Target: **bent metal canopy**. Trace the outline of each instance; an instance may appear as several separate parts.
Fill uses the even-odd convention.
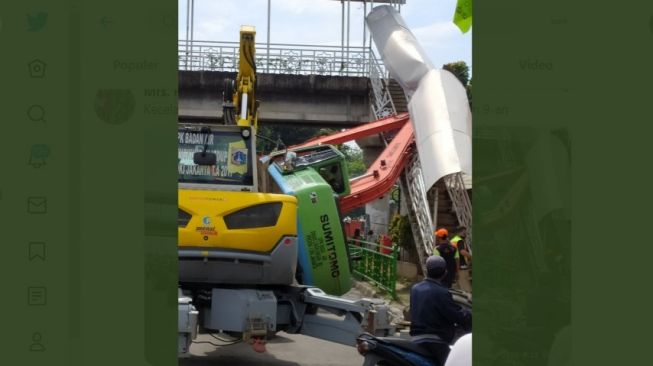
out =
[[[401,85],[409,99],[408,107],[415,132],[415,140],[422,165],[424,184],[428,188],[444,176],[455,173],[462,172],[471,177],[472,171],[471,136],[471,113],[464,88],[454,75],[445,70],[435,68],[399,13],[392,6],[385,5],[374,8],[367,17],[366,21],[378,50],[390,75]]]

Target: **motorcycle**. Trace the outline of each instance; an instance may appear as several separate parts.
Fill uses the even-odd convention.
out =
[[[363,366],[454,366],[471,366],[471,334],[467,334],[463,336],[452,346],[448,357],[444,365],[439,365],[430,359],[430,354],[422,347],[408,339],[393,337],[376,337],[368,333],[363,333],[357,339],[357,350],[364,358]]]

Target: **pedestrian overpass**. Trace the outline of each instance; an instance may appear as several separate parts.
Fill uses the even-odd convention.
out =
[[[256,58],[257,72],[257,97],[261,102],[259,121],[263,123],[276,123],[339,127],[350,127],[374,120],[378,110],[387,115],[392,114],[391,97],[382,87],[385,70],[369,48],[307,45],[273,44],[258,44]],[[238,63],[238,42],[185,41],[181,40],[178,45],[179,63],[179,122],[203,120],[209,122],[216,122],[222,119],[222,93],[226,79],[235,79]],[[383,104],[375,103],[378,99]]]

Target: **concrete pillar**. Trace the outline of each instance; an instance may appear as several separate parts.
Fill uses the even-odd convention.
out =
[[[389,216],[389,192],[381,198],[366,204],[365,209],[366,214],[368,214],[370,219],[368,226],[374,232],[375,238],[380,234],[388,234],[390,217]],[[369,167],[383,150],[384,147],[366,145],[363,149],[363,156],[364,164]]]
[[[369,228],[373,230],[375,238],[382,234],[388,234],[389,228],[389,207],[388,196],[384,195],[382,199],[377,200],[367,204],[365,207],[366,212],[370,218]]]
[[[408,205],[407,207],[408,202],[408,198],[405,193],[406,192],[401,191],[400,194],[400,203],[399,214],[403,216],[406,215],[408,215]]]

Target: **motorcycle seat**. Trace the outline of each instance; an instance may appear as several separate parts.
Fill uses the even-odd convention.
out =
[[[397,347],[408,351],[416,353],[428,358],[431,355],[424,348],[419,346],[419,344],[415,343],[408,339],[401,338],[395,337],[377,337],[378,340]]]

